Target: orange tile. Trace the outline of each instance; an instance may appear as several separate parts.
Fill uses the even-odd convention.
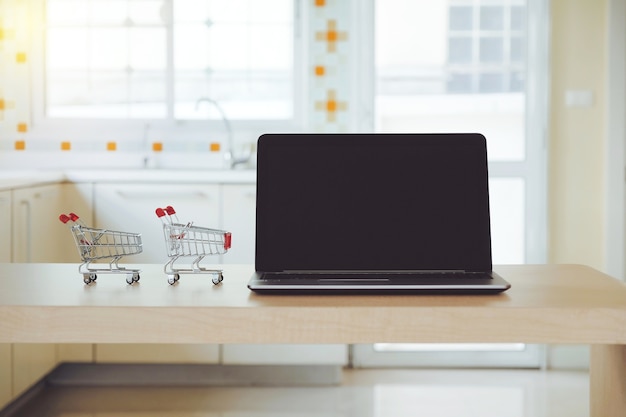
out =
[[[71,142],[67,141],[63,141],[60,146],[62,151],[70,151],[71,149]]]
[[[218,142],[213,142],[212,144],[211,142],[209,148],[211,152],[219,152],[221,148],[221,144]]]
[[[319,77],[324,76],[325,74],[325,67],[323,66],[315,66],[314,71],[315,75]]]
[[[338,30],[336,20],[332,19],[327,21],[327,29],[324,31],[317,31],[314,38],[318,41],[327,42],[327,51],[332,53],[336,51],[338,41],[343,41],[347,40],[348,36],[347,32]]]
[[[22,52],[20,52],[16,54],[16,62],[19,63],[25,63],[27,59],[27,57],[26,53]]]
[[[329,112],[333,112],[337,111],[337,102],[333,100],[328,100],[326,104],[326,110]]]
[[[163,144],[160,142],[156,142],[152,143],[152,150],[155,152],[159,152],[163,151]]]
[[[4,99],[0,99],[0,111],[6,110],[5,109],[5,101]]]
[[[25,142],[24,140],[17,140],[19,141],[15,141],[14,145],[14,149],[17,150],[25,150],[26,147]]]
[[[326,5],[325,2],[325,0],[314,0],[315,6],[318,7],[322,7]]]
[[[106,147],[107,151],[115,151],[117,150],[117,146],[116,142],[112,141],[111,142],[107,142]]]
[[[17,131],[21,133],[26,133],[28,130],[27,124],[25,123],[18,123],[17,127]]]

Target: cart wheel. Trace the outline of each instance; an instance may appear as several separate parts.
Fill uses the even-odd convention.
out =
[[[97,275],[94,273],[87,273],[83,274],[83,280],[85,284],[89,284],[97,279]]]
[[[176,275],[168,275],[168,280],[167,280],[170,285],[172,285],[176,283],[179,279],[180,278],[179,274],[174,274]]]
[[[218,275],[213,277],[212,280],[213,284],[217,285],[218,284],[223,281],[223,274],[220,272]]]
[[[133,273],[132,278],[133,281],[136,282],[140,280],[140,276],[139,273],[135,272],[137,273]]]
[[[135,282],[133,278],[133,275],[127,275],[126,280],[126,282],[130,285],[134,283]]]

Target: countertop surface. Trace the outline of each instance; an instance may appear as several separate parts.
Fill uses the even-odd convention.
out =
[[[223,265],[224,281],[214,286],[209,276],[202,274],[182,274],[179,282],[169,286],[161,264],[136,264],[141,270],[139,283],[128,285],[123,274],[99,274],[96,283],[84,284],[77,264],[0,264],[0,342],[109,343],[167,343],[175,340],[180,343],[321,343],[428,342],[626,343],[626,285],[589,267],[574,265],[541,265],[499,266],[494,269],[512,283],[512,288],[499,295],[260,295],[248,291],[246,284],[253,271],[253,265]]]
[[[156,183],[160,184],[173,183],[185,183],[192,184],[205,183],[252,184],[256,183],[256,171],[251,169],[239,170],[187,170],[181,169],[177,170],[171,169],[101,169],[85,170],[74,169],[70,170],[0,170],[0,190],[7,190],[24,187],[64,182],[85,183]]]

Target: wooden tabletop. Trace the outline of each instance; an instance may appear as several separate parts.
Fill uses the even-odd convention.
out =
[[[393,295],[385,296],[363,295],[306,295],[294,296],[253,294],[245,285],[253,272],[252,265],[224,265],[224,282],[214,287],[209,275],[184,273],[177,284],[169,286],[162,265],[124,265],[141,268],[141,280],[133,285],[127,285],[123,274],[99,274],[96,284],[84,285],[76,264],[0,264],[0,343],[365,343],[388,342],[506,342],[549,343],[626,344],[626,285],[589,267],[577,265],[536,265],[498,266],[494,269],[512,284],[512,288],[500,295]]]

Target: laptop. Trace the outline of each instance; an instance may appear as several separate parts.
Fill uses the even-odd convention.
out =
[[[257,172],[255,272],[248,283],[248,289],[258,293],[385,293],[499,293],[508,289],[511,285],[492,270],[486,137],[473,133],[446,134],[265,134],[257,140]]]

